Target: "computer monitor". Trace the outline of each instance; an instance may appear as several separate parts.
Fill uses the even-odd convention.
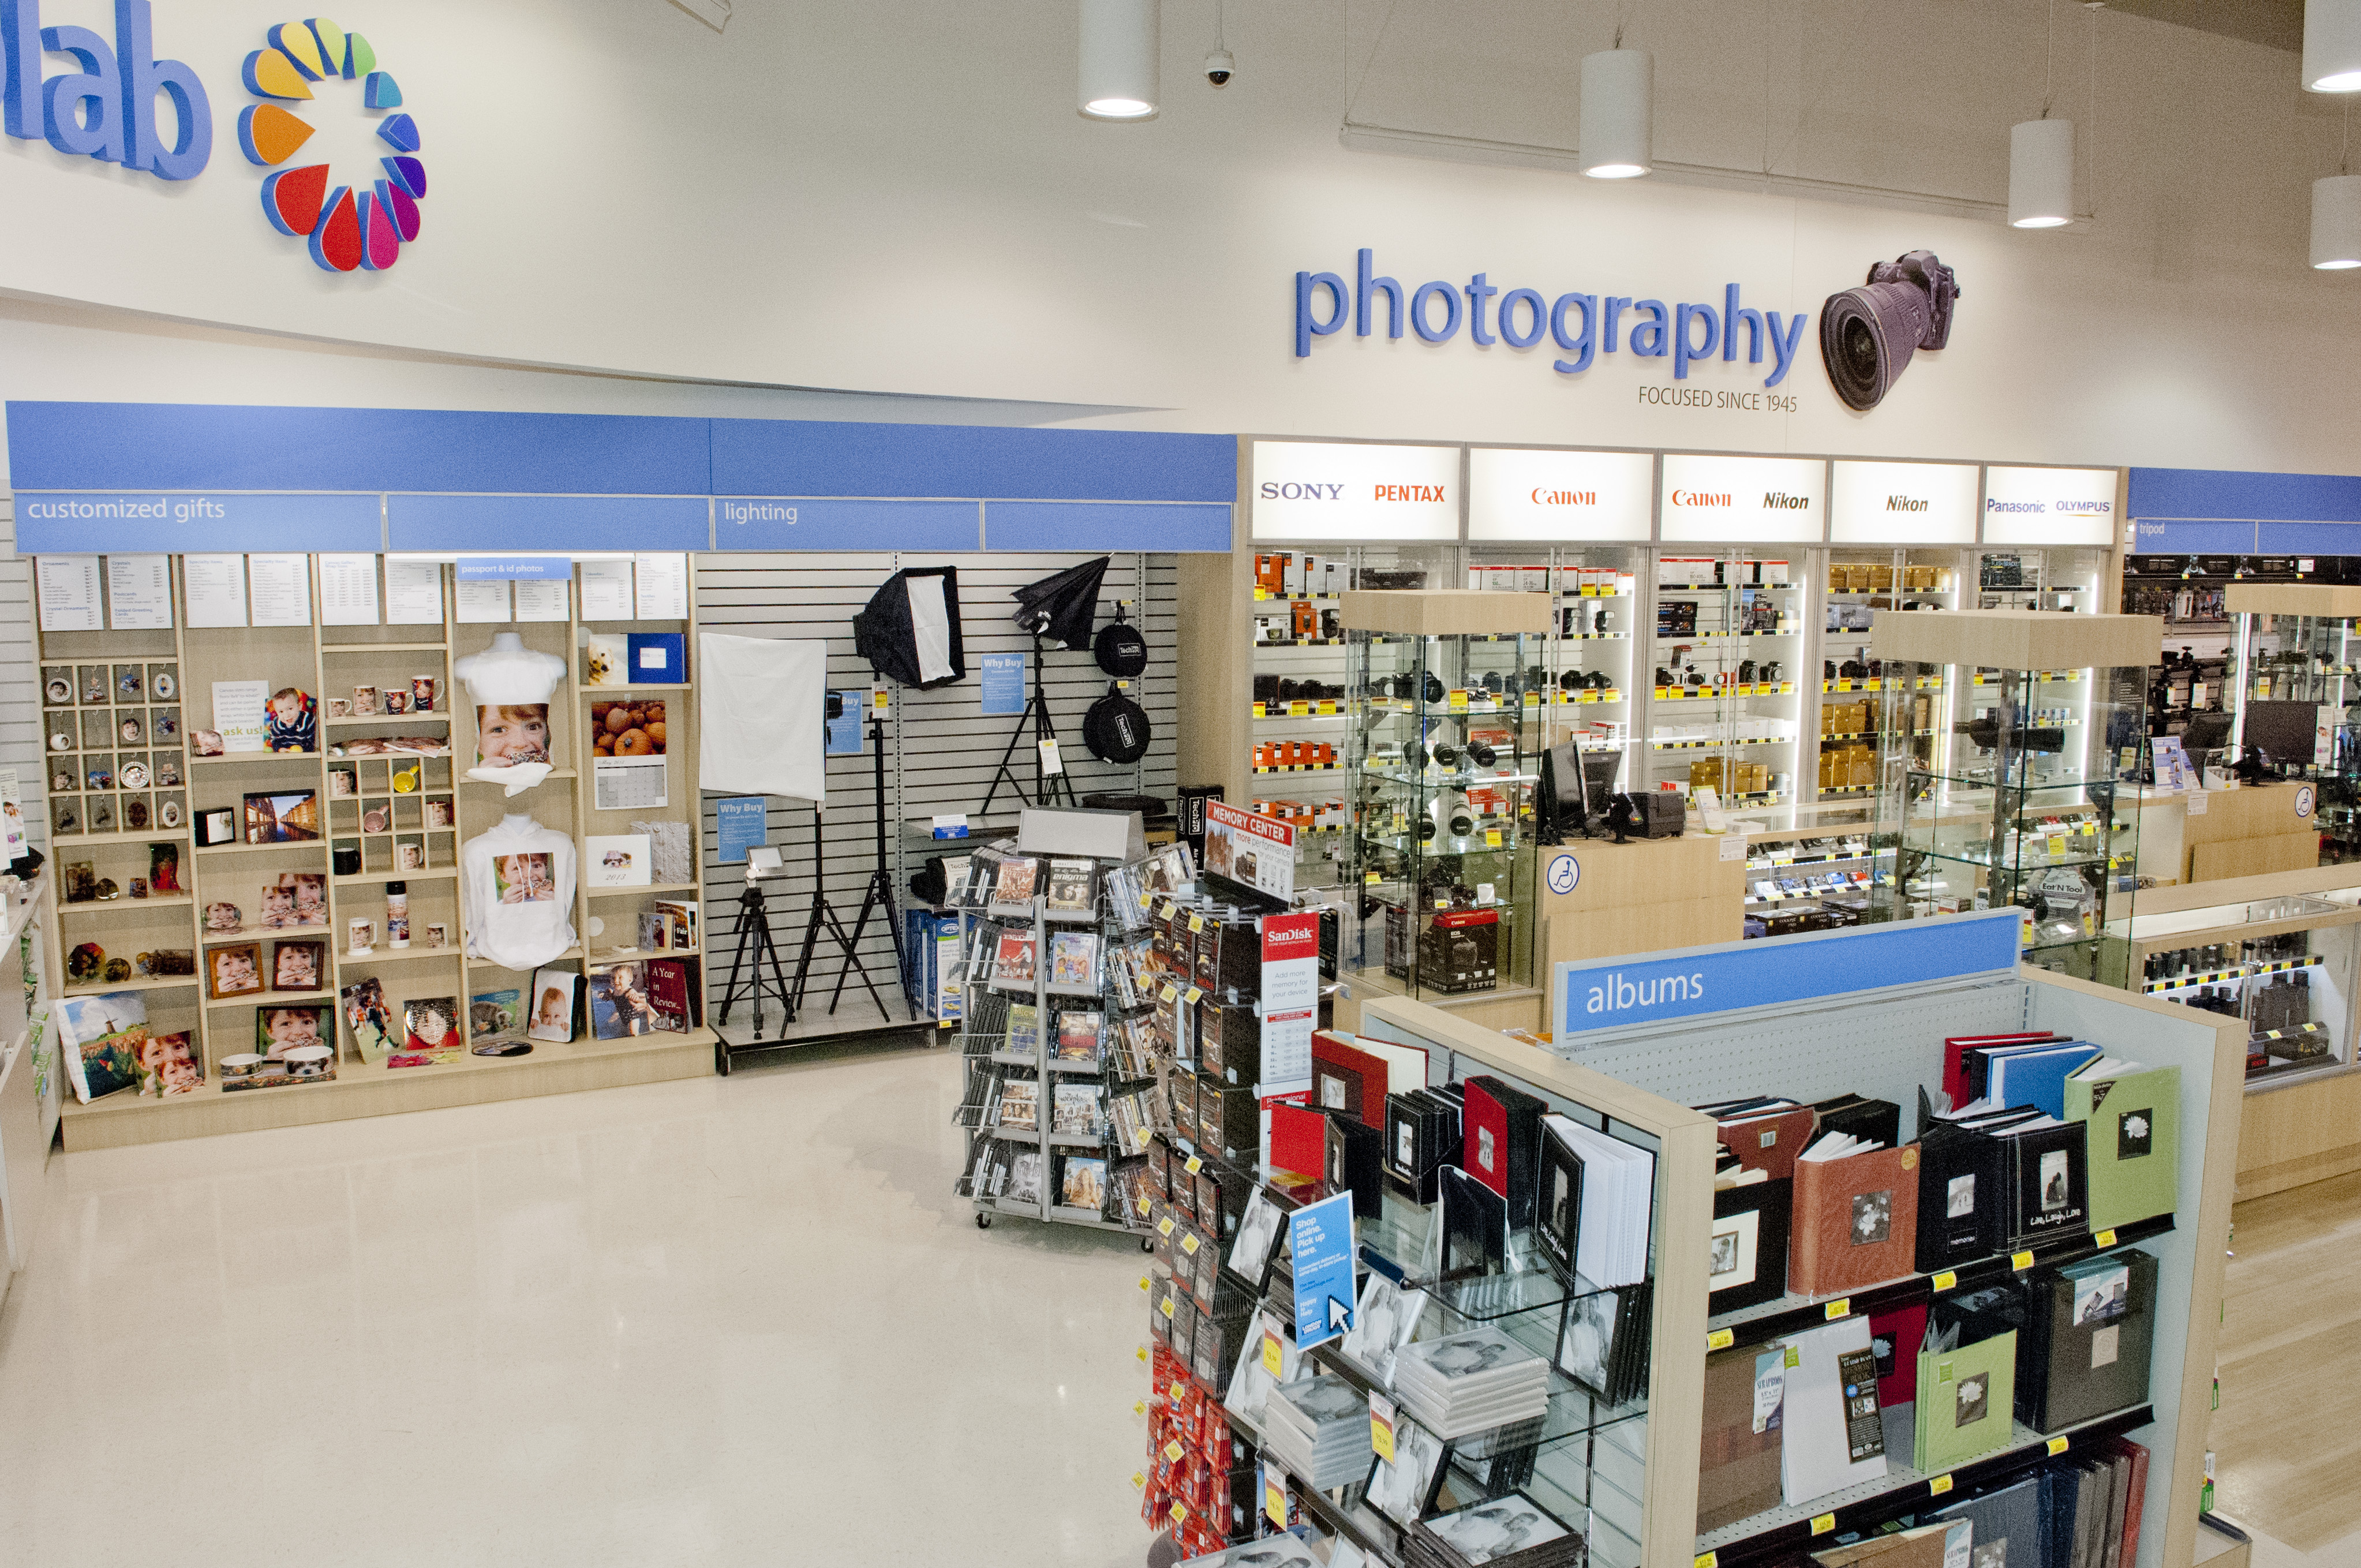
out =
[[[2202,752],[2220,750],[2229,744],[2234,717],[2227,712],[2204,712],[2194,715],[2189,721],[2180,738],[2184,753],[2195,758]]]
[[[2241,738],[2244,747],[2259,747],[2275,764],[2307,764],[2313,757],[2319,705],[2308,701],[2264,700],[2246,703]],[[2191,720],[2191,729],[2193,733],[2197,721]]]
[[[1620,748],[1582,749],[1578,740],[1568,740],[1543,752],[1538,807],[1544,824],[1564,831],[1584,831],[1592,819],[1602,817],[1608,809],[1621,761]]]

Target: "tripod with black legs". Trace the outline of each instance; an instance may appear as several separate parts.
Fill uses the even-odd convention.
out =
[[[1067,806],[1079,805],[1070,777],[1064,771],[1050,774],[1042,745],[1058,740],[1043,685],[1042,626],[1032,626],[1033,644],[1031,694],[1026,708],[1005,749],[979,815],[988,817],[1002,784],[1005,782],[1021,803],[1041,807],[1056,804],[1061,795]],[[1029,720],[1036,754],[1036,788],[1029,798],[1013,767],[1013,758],[1026,739]]]
[[[793,991],[793,1007],[799,1012],[810,981],[812,962],[824,929],[843,954],[843,965],[828,1011],[833,1016],[842,988],[845,970],[857,970],[882,1016],[890,1016],[860,956],[853,938],[829,904],[825,890],[825,850],[824,810],[818,802],[813,803],[815,848],[812,902],[801,943],[797,971]]]
[[[766,994],[774,995],[783,1010],[782,1030],[796,1017],[796,1002],[781,971],[777,951],[768,925],[765,895],[750,852],[746,887],[740,896],[736,933],[736,949],[720,1006],[715,1017],[717,1069],[725,1077],[730,1070],[730,1046],[718,1036],[732,1008],[741,1000],[751,1001],[753,1015],[752,1042],[759,1044],[763,1038],[761,1009]]]
[[[886,812],[883,720],[872,710],[869,739],[873,761],[874,839],[875,860],[862,904],[852,927],[851,942],[856,949],[873,912],[881,911],[893,943],[906,1002],[911,1008],[914,1023],[917,1017],[916,1003],[888,862],[885,830]],[[841,969],[829,1007],[832,1015],[847,976]]]

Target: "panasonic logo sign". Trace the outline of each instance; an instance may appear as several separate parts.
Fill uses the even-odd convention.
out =
[[[1704,974],[1700,971],[1633,981],[1616,971],[1610,971],[1602,984],[1589,988],[1586,1010],[1591,1014],[1603,1014],[1681,1002],[1697,1002],[1705,998]]]
[[[2054,510],[2059,515],[2107,516],[2112,513],[2113,506],[2111,501],[2082,499],[2061,499],[2052,503],[2038,501],[2013,501],[1989,498],[1985,503],[1987,514],[2006,513],[2048,515]]]

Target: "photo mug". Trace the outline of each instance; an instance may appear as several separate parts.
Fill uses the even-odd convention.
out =
[[[401,688],[387,688],[382,696],[385,712],[390,715],[403,715],[409,711],[410,693]]]
[[[411,680],[412,710],[422,714],[434,711],[435,704],[439,692],[439,677],[428,675],[417,675]]]
[[[372,685],[359,685],[353,688],[351,702],[353,716],[357,717],[375,716],[378,712],[378,688]]]
[[[367,918],[353,918],[348,921],[349,943],[349,951],[357,954],[368,952],[373,947],[376,928],[374,921]]]

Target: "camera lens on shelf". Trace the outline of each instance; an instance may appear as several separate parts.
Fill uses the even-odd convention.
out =
[[[1471,740],[1466,751],[1466,756],[1473,764],[1479,767],[1491,767],[1497,762],[1497,753],[1492,747],[1483,742]]]
[[[1433,749],[1433,756],[1438,766],[1447,770],[1455,768],[1459,764],[1460,755],[1458,749],[1446,740],[1437,740]]]

